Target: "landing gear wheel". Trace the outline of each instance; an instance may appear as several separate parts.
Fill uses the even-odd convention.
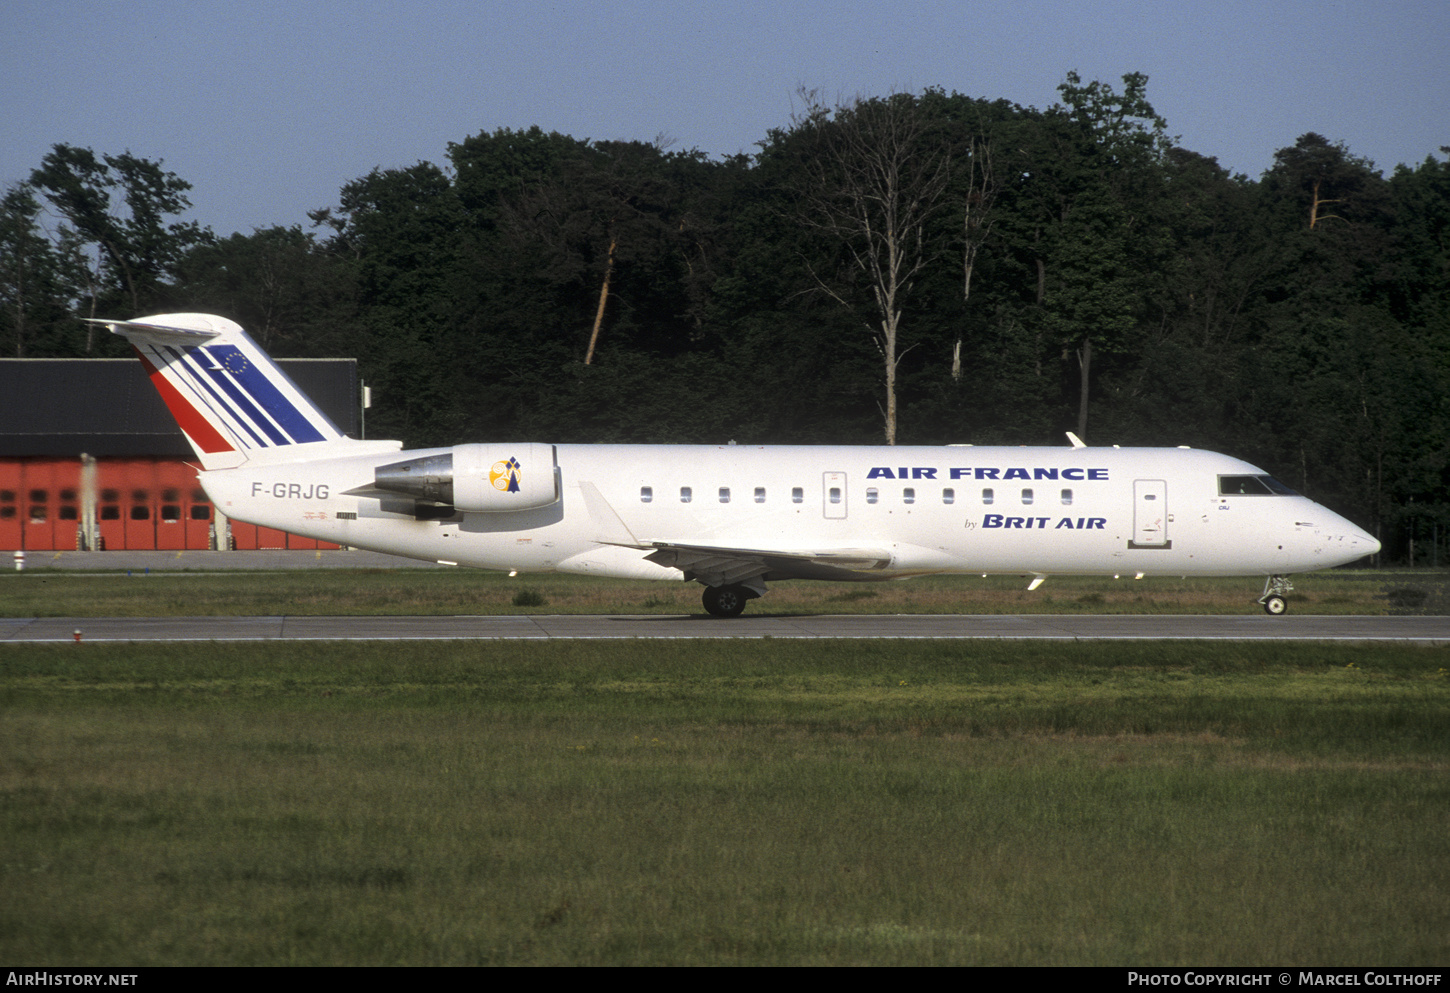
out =
[[[716,617],[731,618],[739,616],[744,610],[749,597],[745,588],[737,585],[729,585],[718,587],[706,587],[702,595],[702,601],[707,612]]]
[[[1279,574],[1266,577],[1263,594],[1258,601],[1264,608],[1267,614],[1274,616],[1279,616],[1287,613],[1287,602],[1285,598],[1294,588],[1288,576]]]

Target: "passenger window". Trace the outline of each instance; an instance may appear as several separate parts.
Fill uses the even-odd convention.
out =
[[[828,498],[830,503],[835,504],[839,504],[842,499],[842,490],[838,487],[831,487],[828,492]]]
[[[982,502],[989,505],[994,503],[994,490],[990,488],[984,488],[982,491]]]
[[[642,503],[648,503],[652,502],[652,487],[648,486],[642,486],[640,492],[640,499]]]
[[[764,487],[756,487],[754,493],[754,501],[757,503],[762,503],[766,502],[766,491]]]
[[[907,504],[913,504],[915,500],[915,492],[914,488],[905,488],[903,491],[903,502]]]
[[[692,500],[692,488],[684,485],[680,490],[680,503],[690,503]]]
[[[794,487],[792,490],[792,503],[803,503],[803,488],[799,487]]]
[[[1032,489],[1022,489],[1022,505],[1032,505],[1034,498]]]
[[[878,501],[878,490],[873,487],[866,489],[866,502],[869,504],[876,504]]]
[[[953,504],[955,497],[953,488],[945,488],[942,492],[942,499],[944,504]]]
[[[719,502],[723,504],[730,502],[730,487],[719,487]]]
[[[1061,503],[1064,505],[1071,505],[1073,501],[1073,491],[1070,489],[1063,489],[1061,492]]]

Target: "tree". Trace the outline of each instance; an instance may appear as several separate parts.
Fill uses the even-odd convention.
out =
[[[74,277],[85,269],[74,244],[73,233],[63,228],[57,239],[48,237],[40,225],[41,207],[28,183],[13,184],[0,199],[0,340],[8,343],[5,350],[17,357],[63,355],[73,352],[80,328],[70,311],[83,283]]]
[[[256,230],[250,235],[237,234],[193,249],[180,267],[180,280],[174,294],[187,305],[218,311],[240,322],[268,353],[282,354],[302,348],[311,351],[300,339],[311,336],[317,325],[349,316],[355,294],[352,267],[317,243],[315,236],[295,225],[287,229],[279,226]]]
[[[482,230],[494,230],[509,201],[531,192],[542,184],[558,178],[563,162],[580,157],[590,143],[556,132],[545,132],[536,125],[527,130],[499,129],[493,133],[483,132],[448,145],[448,154],[456,176],[455,187],[458,198],[475,226]]]
[[[69,223],[85,243],[94,246],[101,256],[103,275],[136,314],[143,311],[142,303],[160,297],[163,282],[172,276],[188,248],[208,241],[212,235],[194,222],[166,222],[166,218],[183,213],[192,206],[184,193],[192,187],[173,173],[162,171],[161,164],[126,154],[99,158],[90,150],[57,143],[43,159],[41,166],[32,172],[31,182]]]
[[[377,406],[369,416],[370,431],[386,432],[415,444],[444,444],[456,441],[478,385],[473,373],[462,360],[467,344],[459,322],[469,224],[448,175],[433,163],[419,162],[404,169],[378,169],[341,187],[339,207],[309,212],[312,221],[335,232],[321,247],[342,294],[355,310],[337,347],[357,356],[373,388]]]
[[[37,270],[44,268],[49,242],[38,234],[37,218],[40,209],[28,186],[22,183],[10,187],[0,201],[0,304],[4,305],[3,319],[14,343],[13,354],[17,357],[25,357],[29,320],[35,305]]]
[[[1441,361],[1450,364],[1450,158],[1443,162],[1431,155],[1415,169],[1398,166],[1390,180],[1394,224],[1392,240],[1396,259],[1392,303],[1397,316],[1431,330],[1438,338]],[[1442,155],[1450,156],[1450,145],[1439,148]]]
[[[795,118],[791,132],[773,136],[774,154],[790,155],[794,168],[789,190],[798,200],[793,212],[800,222],[827,235],[841,249],[844,272],[822,272],[807,262],[816,285],[841,305],[854,310],[859,306],[849,288],[854,279],[863,278],[870,293],[872,320],[867,323],[884,364],[884,434],[888,445],[897,442],[897,375],[903,352],[900,335],[905,304],[913,283],[934,254],[925,237],[928,222],[941,205],[949,174],[950,159],[943,147],[923,141],[929,122],[914,95],[898,93],[885,98],[858,99],[830,107],[815,92],[802,92],[806,109]]]
[[[966,166],[968,177],[966,193],[962,203],[962,301],[964,308],[970,301],[973,277],[976,272],[978,256],[990,236],[995,220],[991,210],[998,189],[992,163],[992,146],[988,140],[974,137],[971,142]],[[960,381],[962,337],[958,336],[953,351],[952,378]]]
[[[1232,177],[1213,160],[1178,147],[1168,152],[1163,193],[1144,204],[1151,212],[1142,226],[1165,232],[1165,251],[1154,251],[1152,269],[1134,273],[1136,348],[1117,358],[1117,367],[1097,391],[1109,401],[1098,408],[1096,432],[1124,444],[1182,444],[1238,450],[1230,442],[1230,416],[1239,393],[1237,351],[1243,347],[1249,325],[1243,317],[1262,281],[1260,250],[1264,239],[1253,215],[1254,186],[1242,176]]]
[[[578,328],[584,365],[592,364],[608,344],[672,355],[692,349],[699,321],[700,283],[708,280],[709,258],[701,243],[705,223],[692,208],[693,185],[708,168],[698,152],[667,153],[657,144],[612,141],[578,144],[571,154],[558,157],[553,175],[537,177],[529,187],[502,198],[498,210],[499,233],[522,253],[537,260],[537,278],[550,295],[563,328]],[[581,329],[588,327],[587,344]]]
[[[1136,72],[1123,76],[1123,93],[1097,81],[1084,84],[1074,72],[1058,88],[1063,102],[1044,112],[1024,112],[1012,138],[1013,166],[999,198],[1011,248],[1033,282],[1022,322],[1043,338],[1044,350],[1056,346],[1066,364],[1076,359],[1076,377],[1064,367],[1064,379],[1076,378],[1076,391],[1064,383],[1064,394],[1077,394],[1076,431],[1086,438],[1095,358],[1127,358],[1134,352],[1142,315],[1145,277],[1160,271],[1171,243],[1155,220],[1164,180],[1164,160],[1170,143],[1165,124],[1146,99],[1147,76]]]
[[[1270,192],[1298,205],[1305,225],[1309,231],[1331,221],[1345,222],[1351,218],[1364,218],[1382,206],[1386,196],[1382,181],[1369,161],[1352,156],[1342,143],[1333,143],[1319,134],[1311,132],[1299,137],[1294,145],[1275,152],[1275,164],[1266,178],[1266,185]]]

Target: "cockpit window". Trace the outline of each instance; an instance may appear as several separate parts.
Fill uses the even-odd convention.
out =
[[[1220,475],[1219,480],[1219,495],[1224,496],[1251,495],[1297,495],[1294,491],[1271,476],[1263,475]]]

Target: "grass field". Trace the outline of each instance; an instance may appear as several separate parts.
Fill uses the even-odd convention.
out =
[[[703,613],[697,584],[612,580],[557,574],[515,576],[477,570],[309,570],[262,573],[155,572],[149,575],[90,574],[40,570],[0,574],[0,616],[342,615],[572,613]],[[943,576],[884,583],[783,582],[773,585],[768,596],[750,605],[750,613],[1112,613],[1256,613],[1262,581],[1249,578],[1212,579],[1052,577],[1038,591],[1026,591],[1026,578]],[[1289,596],[1291,611],[1318,614],[1450,613],[1446,572],[1386,573],[1337,571],[1293,577],[1297,591]]]
[[[30,964],[1445,964],[1450,946],[1450,651],[1365,645],[734,642],[702,640],[661,648],[628,642],[515,644],[442,642],[383,648],[362,644],[0,646],[0,960]]]

